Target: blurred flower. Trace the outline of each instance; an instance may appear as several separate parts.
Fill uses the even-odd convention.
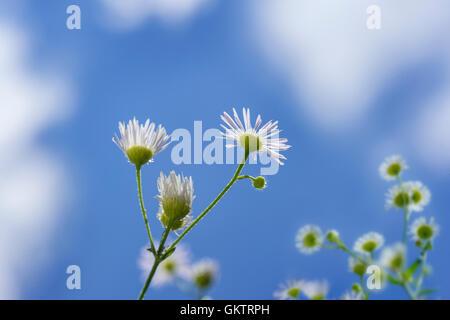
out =
[[[386,195],[386,208],[389,209],[393,207],[402,208],[410,208],[412,195],[411,185],[409,184],[403,184],[403,186],[401,187],[397,185],[394,186],[389,189]]]
[[[350,291],[345,292],[341,298],[341,300],[362,300],[363,296],[361,292],[356,292],[352,290]]]
[[[403,266],[405,262],[406,248],[402,243],[397,243],[392,246],[386,248],[381,252],[380,263],[383,266],[393,271],[400,271]]]
[[[297,300],[300,292],[305,281],[301,280],[290,280],[286,282],[288,283],[282,284],[280,285],[280,289],[278,290],[274,293],[274,297],[279,299],[282,300]]]
[[[287,159],[278,151],[288,149],[292,146],[286,145],[287,139],[277,137],[280,132],[278,128],[278,121],[273,122],[271,121],[268,122],[260,128],[262,121],[259,114],[253,128],[250,121],[250,110],[243,108],[243,120],[244,124],[240,121],[239,117],[235,109],[233,108],[234,119],[226,112],[220,117],[228,127],[221,124],[221,126],[225,131],[222,135],[227,139],[233,141],[233,144],[227,144],[227,147],[233,147],[240,146],[245,149],[247,142],[250,153],[255,152],[265,152],[279,163],[283,164],[280,159]]]
[[[314,252],[319,250],[321,245],[323,241],[322,231],[318,226],[310,225],[306,225],[298,230],[296,237],[296,246],[300,252],[306,254],[310,254]]]
[[[161,286],[172,283],[177,278],[188,279],[190,274],[189,261],[190,263],[190,255],[186,246],[180,243],[176,248],[175,252],[160,264],[152,280],[152,285],[157,286]],[[141,253],[138,261],[138,265],[142,272],[143,279],[146,279],[154,263],[154,255],[145,247],[141,249]],[[159,246],[156,242],[154,246]]]
[[[425,206],[430,202],[431,194],[428,188],[425,186],[419,181],[416,181],[412,182],[405,182],[404,184],[404,188],[411,191],[410,208],[413,211],[422,211]]]
[[[325,299],[328,292],[329,288],[327,281],[323,280],[324,281],[308,281],[303,284],[302,291],[308,299],[313,300],[323,300]]]
[[[397,155],[392,155],[394,156],[387,157],[380,166],[379,168],[379,172],[382,178],[388,181],[394,180],[399,176],[402,171],[408,168],[408,167],[405,161],[401,156]]]
[[[370,253],[380,248],[384,243],[384,238],[381,234],[374,232],[370,232],[366,234],[357,239],[354,245],[354,250],[360,253],[361,253],[365,254]]]
[[[170,142],[166,142],[171,138],[166,133],[165,128],[159,125],[155,132],[155,124],[151,123],[148,118],[144,125],[138,123],[140,122],[134,118],[126,125],[119,121],[119,129],[121,137],[120,139],[117,135],[111,140],[122,150],[129,160],[129,161],[137,166],[141,166],[149,162],[151,162],[154,156],[165,149]]]
[[[352,257],[349,257],[348,263],[349,261],[349,270],[357,275],[361,276],[365,274],[366,270],[366,265],[358,260]]]
[[[191,210],[193,200],[195,197],[193,194],[193,182],[191,177],[188,178],[181,175],[176,175],[174,171],[171,171],[167,177],[161,172],[160,176],[157,181],[159,194],[157,198],[160,202],[160,207],[158,215],[158,218],[164,226],[173,230],[177,230],[185,226],[189,222],[191,218],[189,214]]]
[[[338,231],[333,229],[334,230],[331,230],[327,231],[326,236],[325,236],[328,241],[332,243],[334,243],[338,242],[339,238],[339,233]]]
[[[428,240],[432,240],[438,235],[439,231],[439,226],[434,222],[434,218],[432,216],[430,219],[428,224],[425,218],[426,217],[421,217],[414,220],[410,227],[410,234],[411,234],[414,241]]]
[[[218,276],[218,264],[214,260],[206,258],[199,261],[194,264],[191,269],[191,278],[193,283],[197,288],[201,290],[205,290],[209,288],[216,280]]]

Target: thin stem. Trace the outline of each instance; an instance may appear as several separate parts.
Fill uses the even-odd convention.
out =
[[[418,297],[422,288],[423,279],[425,275],[425,268],[427,256],[427,251],[425,250],[421,252],[421,266],[420,273],[417,280],[415,290],[415,296]]]
[[[348,253],[354,258],[358,260],[360,262],[364,264],[366,264],[368,263],[359,256],[351,250],[347,248],[341,240],[340,240],[336,243],[338,243],[340,249]]]
[[[226,193],[236,181],[238,179],[239,175],[243,168],[248,158],[249,154],[248,150],[247,150],[242,161],[238,167],[235,173],[230,181],[220,193],[202,213],[189,225],[171,245],[168,249],[168,251],[175,247],[178,242],[201,220],[217,203]]]
[[[154,262],[151,270],[147,278],[143,288],[138,298],[138,300],[142,300],[144,297],[146,293],[154,275],[159,265],[165,259],[161,259],[162,253],[164,249],[164,245],[170,231],[170,228],[166,228],[163,233],[162,236],[160,244],[157,252],[156,253]]]
[[[136,175],[138,190],[139,200],[140,206],[143,216],[149,239],[151,248],[154,253],[155,249],[148,221],[145,207],[144,206],[143,198],[142,193],[141,172],[141,168],[140,166],[136,166]]]
[[[369,298],[369,294],[366,290],[365,284],[364,282],[364,278],[361,274],[360,278],[361,288],[363,295],[364,300],[368,300]]]

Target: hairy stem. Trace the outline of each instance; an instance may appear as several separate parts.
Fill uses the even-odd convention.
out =
[[[155,249],[153,241],[152,236],[148,222],[146,211],[144,205],[142,192],[141,173],[141,168],[140,166],[136,166],[136,176],[138,189],[138,193],[140,206],[142,212],[150,243],[151,248],[154,253]]]

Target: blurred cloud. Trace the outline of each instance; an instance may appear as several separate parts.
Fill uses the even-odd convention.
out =
[[[177,23],[185,21],[190,18],[200,10],[205,4],[209,3],[213,0],[125,0],[101,0],[103,6],[107,9],[108,19],[108,23],[113,26],[122,29],[132,29],[140,25],[150,18],[157,18],[169,23]]]
[[[395,1],[371,0],[307,0],[303,1],[291,0],[278,1],[274,0],[253,0],[250,9],[255,35],[269,60],[273,62],[288,79],[303,111],[323,130],[348,130],[362,124],[363,117],[374,105],[374,101],[384,88],[392,75],[403,68],[413,64],[448,45],[444,40],[448,37],[450,22],[450,4],[447,0],[423,1],[399,0]],[[368,30],[366,26],[367,8],[375,3],[381,8],[381,30]]]
[[[0,175],[1,179],[0,196],[0,299],[20,298],[20,288],[37,273],[48,253],[48,246],[52,231],[59,219],[58,214],[66,200],[67,182],[63,164],[55,155],[39,146],[38,135],[53,124],[66,118],[70,113],[69,92],[64,76],[58,74],[48,75],[34,72],[28,62],[31,52],[30,41],[25,32],[15,25],[0,17],[0,100],[0,117],[2,121],[0,128],[0,146],[2,153],[0,160]]]

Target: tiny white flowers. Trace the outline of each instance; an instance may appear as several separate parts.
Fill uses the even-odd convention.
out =
[[[218,264],[214,260],[206,258],[199,261],[194,264],[191,269],[191,275],[192,283],[200,290],[205,290],[209,288],[216,280],[218,276]]]
[[[389,209],[393,207],[400,208],[409,208],[411,202],[412,192],[410,188],[410,185],[405,183],[402,188],[401,186],[395,185],[389,189],[387,193],[386,194],[386,209]]]
[[[384,238],[381,234],[374,232],[370,232],[366,234],[357,239],[354,245],[354,250],[357,252],[365,254],[370,253],[371,253],[376,250],[383,246],[384,242]]]
[[[278,121],[273,122],[271,120],[261,127],[262,121],[260,115],[258,115],[254,126],[252,126],[250,118],[250,110],[243,108],[243,125],[235,109],[233,108],[234,119],[226,112],[220,117],[228,127],[221,124],[221,126],[225,131],[222,135],[228,140],[233,141],[233,144],[228,144],[227,147],[233,147],[240,146],[245,149],[247,144],[249,152],[265,152],[280,164],[283,164],[281,159],[287,159],[278,152],[289,149],[292,146],[286,145],[287,139],[285,138],[279,138],[278,135],[280,131],[278,128]]]
[[[387,157],[382,163],[379,168],[379,172],[382,178],[388,181],[394,180],[399,176],[402,171],[408,168],[406,162],[401,156],[397,155],[392,155],[394,156]]]
[[[389,247],[387,247],[381,252],[380,263],[381,265],[393,271],[397,271],[401,270],[405,262],[406,248],[402,243],[397,243]]]
[[[157,181],[158,190],[160,194],[156,197],[160,202],[160,207],[158,217],[162,224],[171,230],[177,230],[185,226],[189,222],[191,218],[189,215],[192,207],[192,203],[195,197],[194,195],[193,182],[191,177],[188,178],[181,175],[176,175],[174,171],[171,171],[167,177],[161,172],[160,176]]]
[[[323,242],[323,237],[321,229],[317,226],[311,225],[306,225],[298,230],[296,237],[296,246],[300,252],[306,254],[310,254],[319,250],[321,245]]]
[[[190,275],[190,269],[189,265],[190,257],[189,251],[185,245],[181,244],[177,246],[177,247],[174,253],[161,263],[154,276],[152,283],[155,286],[161,286],[172,283],[177,278],[188,279]],[[138,265],[141,270],[143,280],[147,277],[154,263],[154,255],[145,247],[141,249],[141,253],[138,261]],[[155,243],[156,247],[157,243]]]
[[[134,117],[126,126],[125,123],[119,122],[119,129],[121,137],[120,139],[116,134],[112,139],[115,144],[122,150],[129,160],[129,161],[137,166],[141,166],[151,161],[155,155],[164,150],[168,146],[170,137],[166,133],[165,128],[160,125],[155,129],[155,123],[151,123],[148,118],[144,125],[140,125],[138,119],[137,121]]]
[[[313,300],[324,300],[329,290],[329,287],[327,281],[323,280],[324,281],[308,281],[303,284],[302,291],[308,299]]]
[[[288,283],[282,284],[280,285],[280,289],[274,292],[274,297],[281,300],[297,300],[300,292],[302,290],[303,284],[306,282],[303,280],[290,280],[286,282]]]
[[[431,194],[428,188],[419,181],[411,181],[403,183],[405,187],[410,193],[410,210],[415,211],[422,211],[425,206],[430,202]]]
[[[359,292],[359,293],[352,290],[350,291],[345,292],[341,298],[341,300],[362,300],[363,296],[361,292]]]
[[[439,227],[434,221],[434,217],[431,217],[428,223],[424,217],[421,217],[414,220],[410,227],[410,233],[414,241],[425,241],[432,240],[438,235],[439,231]]]

